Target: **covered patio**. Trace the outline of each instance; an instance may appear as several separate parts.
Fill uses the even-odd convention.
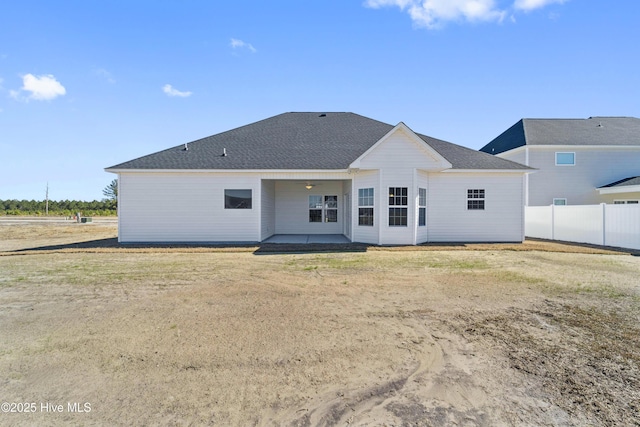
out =
[[[345,236],[340,234],[276,234],[263,241],[263,243],[290,244],[312,244],[316,243],[323,244],[344,244],[351,243],[349,239]]]

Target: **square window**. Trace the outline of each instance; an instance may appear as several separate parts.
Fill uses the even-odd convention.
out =
[[[322,196],[316,195],[310,195],[309,198],[309,208],[312,209],[322,209]]]
[[[309,222],[317,223],[328,222],[326,223],[334,222],[338,222],[338,195],[332,195],[326,196],[318,195],[308,195],[309,218]]]
[[[374,225],[373,220],[374,222],[374,213],[373,208],[359,208],[359,214],[358,216],[359,220],[358,224],[361,226],[372,226]]]
[[[389,226],[407,226],[407,208],[389,208]]]
[[[567,199],[565,198],[554,198],[553,201],[553,205],[558,206],[563,206],[567,205]]]
[[[224,190],[225,204],[225,209],[252,209],[252,189],[231,189],[229,190]]]
[[[573,152],[556,152],[555,155],[556,159],[555,161],[557,166],[571,166],[575,165],[575,153]]]
[[[467,189],[467,210],[485,210],[485,189]]]
[[[389,206],[408,206],[408,187],[389,187]]]
[[[337,209],[337,196],[325,196],[325,208],[332,209]]]
[[[358,202],[359,206],[374,206],[374,189],[372,188],[364,188],[358,190]]]
[[[322,210],[320,209],[310,209],[309,212],[309,222],[316,223],[321,223],[322,221]]]

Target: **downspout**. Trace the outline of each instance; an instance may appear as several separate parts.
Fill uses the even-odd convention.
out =
[[[413,167],[413,176],[412,189],[414,192],[414,196],[413,201],[414,199],[413,210],[413,246],[417,245],[417,240],[419,209],[418,204],[419,206],[419,193],[417,179],[417,169]]]
[[[525,181],[524,185],[525,189],[525,198],[524,203],[525,201],[525,206],[529,206],[529,174],[525,174]],[[529,167],[530,167],[529,160],[529,147],[525,145],[525,165]]]

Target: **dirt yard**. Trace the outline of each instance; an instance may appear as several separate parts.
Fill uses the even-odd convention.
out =
[[[213,425],[306,426],[327,425],[410,426],[583,426],[640,425],[640,257],[620,252],[532,241],[521,245],[458,245],[409,248],[256,246],[236,247],[120,247],[115,240],[116,224],[12,224],[0,222],[0,425]]]

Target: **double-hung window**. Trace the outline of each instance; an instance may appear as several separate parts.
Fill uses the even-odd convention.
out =
[[[309,222],[320,222],[332,223],[337,222],[338,217],[337,212],[338,206],[337,195],[309,195]]]
[[[389,187],[389,226],[407,226],[407,217],[408,195],[408,187]]]
[[[374,226],[374,188],[363,188],[358,190],[358,225],[363,226]]]
[[[418,207],[418,226],[426,226],[426,188],[419,188]]]
[[[467,189],[467,210],[485,210],[485,189]]]

